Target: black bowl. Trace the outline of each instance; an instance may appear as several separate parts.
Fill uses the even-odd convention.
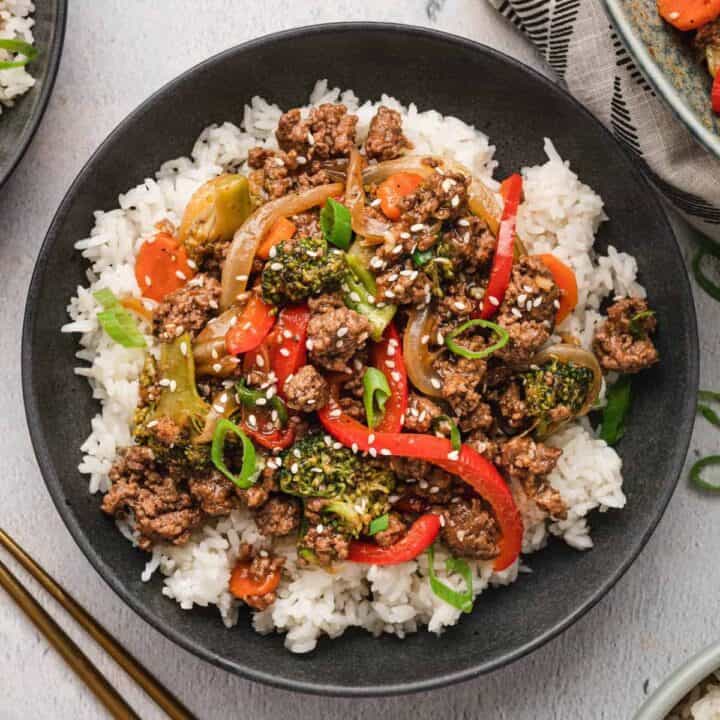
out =
[[[375,24],[341,24],[294,30],[259,39],[223,53],[190,70],[149,99],[112,133],[79,175],[59,209],[41,251],[29,291],[23,338],[23,380],[28,421],[38,461],[58,509],[82,550],[113,589],[146,620],[183,647],[223,667],[253,679],[291,689],[328,694],[364,695],[398,693],[436,687],[496,669],[541,645],[574,622],[611,588],[646,543],[672,494],[686,454],[694,415],[698,373],[698,347],[694,309],[685,266],[663,209],[636,166],[606,130],[565,92],[533,71],[487,47],[448,35],[409,27]],[[659,320],[660,365],[638,377],[627,432],[618,448],[625,464],[627,508],[591,517],[595,549],[581,554],[557,542],[529,561],[535,571],[511,587],[483,594],[474,613],[439,638],[424,631],[401,640],[353,631],[334,641],[323,640],[312,654],[297,657],[284,650],[282,636],[261,637],[253,632],[245,614],[235,629],[225,630],[214,610],[186,612],[160,594],[160,578],[146,585],[139,580],[145,557],[130,547],[99,509],[99,498],[87,494],[86,478],[78,474],[79,449],[97,407],[83,378],[73,376],[75,337],[60,334],[68,299],[85,280],[85,264],[71,244],[89,233],[94,208],[115,208],[118,194],[149,176],[165,159],[188,153],[197,135],[208,123],[241,119],[243,104],[258,93],[286,108],[304,103],[316,77],[346,88],[354,88],[360,98],[376,98],[384,91],[475,124],[497,143],[501,176],[520,167],[543,161],[542,138],[549,135],[583,180],[603,195],[611,221],[600,231],[600,248],[610,243],[637,256],[642,277]]]
[[[36,80],[35,85],[24,95],[17,99],[13,108],[3,108],[3,112],[0,116],[0,188],[4,184],[24,154],[42,118],[56,79],[65,31],[67,8],[67,0],[50,0],[37,4],[34,14],[35,23],[33,30],[35,45],[39,52],[37,58],[29,65],[29,70]]]

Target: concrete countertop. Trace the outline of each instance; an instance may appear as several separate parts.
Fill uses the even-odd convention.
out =
[[[288,27],[340,20],[383,20],[431,26],[482,41],[543,70],[531,47],[481,0],[325,0],[318,2],[219,0],[72,0],[60,74],[47,114],[22,164],[0,194],[0,266],[5,273],[0,295],[0,376],[4,381],[0,406],[0,498],[0,522],[75,596],[202,719],[237,717],[280,720],[303,718],[487,718],[511,720],[629,718],[647,694],[676,666],[720,634],[716,553],[720,538],[719,501],[691,490],[684,476],[660,526],[637,562],[611,593],[562,636],[508,668],[475,681],[429,693],[390,699],[349,700],[302,696],[248,682],[201,661],[173,645],[129,610],[98,576],[75,545],[50,500],[33,456],[24,418],[20,379],[20,334],[25,297],[36,253],[62,196],[87,158],[112,128],[151,93],[188,67],[236,43]],[[76,720],[104,717],[102,708],[6,596],[0,594],[0,719],[69,718]],[[163,715],[22,572],[17,572],[144,719]],[[720,306],[696,288],[695,296],[700,326],[703,387],[720,387]],[[697,423],[689,459],[719,450],[720,434],[704,421]],[[692,254],[693,234],[678,221],[675,225],[687,258]]]

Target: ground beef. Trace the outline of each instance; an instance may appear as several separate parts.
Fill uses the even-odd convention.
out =
[[[309,413],[324,407],[329,399],[329,388],[327,383],[324,379],[312,365],[305,365],[287,379],[284,385],[284,389],[286,404],[293,409]]]
[[[520,382],[515,379],[503,387],[494,390],[489,393],[490,398],[493,400],[502,424],[506,430],[511,430],[516,431],[524,429],[528,424],[529,419],[528,410],[524,396],[524,391]]]
[[[402,119],[400,113],[381,105],[371,121],[367,138],[365,144],[365,150],[367,158],[382,161],[394,159],[402,154],[404,150],[412,148],[412,144],[404,135],[402,131]]]
[[[207,325],[208,321],[217,314],[221,289],[220,284],[216,279],[204,274],[199,274],[182,287],[166,296],[153,313],[153,333],[163,342],[171,342],[176,338],[187,332],[194,336]]]
[[[459,428],[464,434],[478,430],[486,431],[490,429],[495,422],[491,407],[487,402],[480,402],[472,412],[458,419],[458,424]]]
[[[312,362],[329,370],[343,372],[348,371],[347,363],[359,349],[365,345],[370,333],[370,323],[364,316],[344,306],[329,307],[329,300],[318,302],[315,307],[319,306],[323,309],[318,313],[311,304],[311,314],[307,330],[307,344]]]
[[[300,505],[297,499],[284,495],[272,495],[254,514],[255,521],[261,534],[267,537],[277,537],[286,536],[299,527],[301,512]]]
[[[123,451],[113,465],[109,474],[111,487],[102,500],[102,510],[108,514],[123,517],[131,513],[139,534],[138,546],[148,550],[154,542],[168,542],[180,546],[189,540],[192,530],[200,524],[203,514],[195,504],[190,494],[182,489],[180,482],[169,475],[162,473],[156,464],[152,449],[140,446],[131,446]]]
[[[237,493],[250,509],[258,508],[268,501],[272,492],[279,490],[277,479],[277,469],[271,457],[264,467],[260,477],[260,481],[256,483],[248,489],[238,489]]]
[[[346,396],[341,396],[338,401],[342,411],[354,419],[364,424],[367,424],[367,420],[363,401],[354,397]]]
[[[461,417],[467,416],[476,411],[481,402],[481,396],[477,390],[484,377],[487,365],[485,359],[470,359],[448,354],[442,354],[434,361],[433,367],[442,381],[441,393],[443,398],[449,403],[455,414]],[[463,336],[458,341],[462,346],[474,351],[480,350],[486,347],[487,343],[481,335]]]
[[[461,270],[469,274],[475,274],[488,267],[494,255],[496,240],[490,232],[482,218],[471,215],[457,220],[450,229],[443,233],[438,247],[441,255],[450,259],[455,271]]]
[[[294,215],[289,218],[296,225],[296,230],[295,237],[299,238],[308,237],[318,237],[322,235],[319,220],[319,212],[315,211],[308,211]]]
[[[465,443],[487,459],[494,462],[498,447],[496,442],[490,438],[483,430],[475,430],[468,435],[465,439]]]
[[[376,533],[373,537],[376,543],[383,548],[394,544],[400,540],[405,534],[407,526],[397,513],[392,512],[388,514],[388,525],[387,529]]]
[[[148,425],[148,431],[156,438],[158,442],[168,447],[172,447],[179,440],[183,430],[169,417],[161,417]]]
[[[530,437],[525,436],[511,439],[500,446],[496,459],[496,463],[511,482],[519,483],[527,496],[534,501],[540,508],[556,518],[565,518],[568,509],[559,493],[551,486],[546,477],[554,468],[563,450],[533,441]]]
[[[456,492],[457,488],[461,486],[453,475],[431,464],[421,460],[393,457],[390,464],[392,469],[405,486],[402,494],[403,498],[411,497],[423,501],[422,505],[427,506],[431,504],[448,504]]]
[[[549,338],[554,326],[554,320],[559,304],[559,291],[548,269],[539,259],[532,257],[523,257],[513,265],[511,279],[498,313],[497,322],[507,330],[510,336],[508,344],[496,353],[498,357],[513,365],[527,363]]]
[[[406,304],[419,305],[429,301],[433,283],[426,273],[414,267],[412,261],[408,259],[401,263],[393,266],[388,270],[377,276],[376,280],[377,284],[378,297],[391,304],[402,305]]]
[[[319,524],[307,530],[300,542],[299,547],[309,549],[314,555],[319,565],[328,566],[335,562],[347,559],[349,548],[349,538],[330,526]]]
[[[221,473],[214,471],[204,477],[195,477],[188,480],[188,487],[191,495],[199,504],[204,513],[210,516],[221,516],[228,515],[231,511],[239,506],[239,499],[236,486]]]
[[[287,153],[258,147],[250,150],[248,156],[248,164],[252,170],[249,174],[248,178],[251,194],[258,203],[281,197],[291,192],[305,190],[320,185],[326,184],[331,181],[329,175],[320,165],[318,161],[308,162],[304,156],[300,155],[294,150]]]
[[[358,119],[356,115],[347,113],[346,105],[326,103],[310,110],[307,118],[302,119],[300,109],[293,109],[283,114],[279,121],[276,136],[280,148],[286,152],[294,151],[308,161],[315,159],[327,159],[347,156],[354,145]]]
[[[444,411],[438,405],[428,398],[411,392],[408,399],[408,407],[405,416],[404,429],[409,432],[423,433],[427,433],[431,431],[434,419],[444,414]]]
[[[446,172],[442,174],[438,172],[433,172],[422,182],[414,192],[404,197],[401,202],[402,213],[401,222],[413,232],[413,228],[416,224],[431,225],[466,216],[468,212],[467,206],[469,180],[463,175],[458,173]]]
[[[496,521],[484,502],[478,496],[469,498],[458,498],[448,505],[438,509],[444,518],[444,524],[441,530],[441,538],[453,554],[483,560],[488,560],[495,557],[500,553],[498,544],[501,534]]]
[[[656,317],[652,314],[639,318],[639,314],[648,312],[648,306],[643,299],[630,297],[619,300],[609,307],[607,321],[597,329],[593,342],[593,349],[603,370],[625,373],[636,373],[656,363],[659,359],[657,351],[650,336],[655,332],[657,324]]]
[[[242,544],[238,557],[238,563],[242,564],[241,573],[255,582],[259,585],[263,585],[269,577],[279,572],[284,564],[284,558],[275,557],[264,550],[256,551],[252,545]],[[258,610],[264,610],[275,602],[277,592],[273,591],[257,596],[245,596],[241,599],[249,606]]]

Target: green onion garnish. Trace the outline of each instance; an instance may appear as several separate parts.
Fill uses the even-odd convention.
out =
[[[416,249],[411,256],[413,262],[416,267],[420,268],[426,265],[433,257],[433,250],[429,249],[424,251],[421,251]]]
[[[708,294],[716,300],[720,301],[720,287],[703,273],[702,262],[707,254],[720,259],[720,250],[709,250],[706,246],[697,252],[693,260],[692,267],[695,278],[702,289]]]
[[[437,428],[441,423],[447,423],[450,427],[450,439],[453,450],[460,450],[462,442],[461,434],[457,424],[454,420],[447,415],[439,415],[433,421],[433,427]]]
[[[384,514],[372,520],[370,524],[369,529],[368,535],[372,536],[380,532],[387,530],[389,523],[389,514]]]
[[[459,356],[469,359],[481,359],[487,357],[505,346],[509,340],[509,334],[504,328],[497,324],[483,319],[472,319],[460,325],[450,332],[445,338],[445,344],[451,352]],[[480,351],[472,351],[457,344],[454,339],[468,329],[475,326],[491,329],[499,338],[496,343]]]
[[[122,306],[116,296],[108,289],[101,289],[93,294],[94,299],[103,306],[103,310],[97,313],[98,322],[110,338],[122,346],[130,348],[142,348],[146,346],[145,339],[139,330],[135,319],[131,313]]]
[[[343,250],[347,250],[350,246],[352,234],[351,217],[350,211],[347,207],[329,197],[320,214],[320,224],[323,235],[328,243],[335,245]]]
[[[255,483],[252,477],[256,469],[256,456],[253,444],[243,431],[234,423],[224,418],[218,421],[213,436],[211,448],[211,459],[217,470],[241,489],[247,489]],[[238,475],[233,474],[226,465],[224,458],[225,439],[228,432],[232,432],[241,440],[243,452],[241,469]]]
[[[713,465],[720,465],[720,455],[711,455],[700,459],[693,465],[690,471],[690,476],[691,480],[698,488],[714,492],[720,492],[720,484],[709,482],[703,479],[701,475],[703,469],[708,466]]]
[[[631,376],[623,375],[607,390],[607,403],[603,413],[599,437],[604,440],[610,445],[617,443],[625,433],[625,418],[629,409],[631,400]]]
[[[22,67],[34,60],[38,53],[38,49],[23,40],[9,39],[0,39],[0,50],[5,50],[9,52],[24,55],[26,59],[9,61],[0,61],[0,70]]]
[[[389,384],[384,373],[376,368],[370,367],[367,368],[363,377],[363,384],[364,388],[363,399],[368,425],[371,429],[375,427],[380,420],[385,408],[386,403],[391,394]],[[379,412],[376,415],[376,406]]]
[[[698,406],[698,411],[710,422],[715,426],[720,427],[720,416],[708,405],[701,402]],[[711,402],[716,402],[720,403],[720,393],[711,391],[702,390],[698,392],[698,398],[700,401]]]
[[[459,592],[451,588],[436,577],[434,567],[434,545],[431,545],[428,550],[429,566],[428,564],[430,586],[434,594],[442,600],[454,607],[466,613],[471,613],[473,606],[473,593],[472,572],[466,561],[451,556],[446,561],[446,569],[448,573],[456,572],[462,576],[466,585],[466,592]]]
[[[265,391],[259,390],[252,390],[245,385],[243,380],[239,380],[236,384],[235,388],[239,404],[253,409],[267,405],[277,412],[277,417],[279,422],[282,427],[286,426],[288,419],[288,413],[286,405],[281,398],[274,394],[269,400]],[[264,401],[259,403],[258,401]]]
[[[651,317],[655,314],[653,310],[649,310],[649,309],[638,313],[631,318],[629,322],[629,327],[631,335],[636,339],[644,338],[646,334],[640,324],[641,321],[646,318]]]

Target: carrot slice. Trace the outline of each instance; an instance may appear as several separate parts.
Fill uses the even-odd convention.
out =
[[[278,587],[280,580],[280,571],[277,570],[258,581],[250,575],[250,561],[242,561],[237,564],[232,572],[229,587],[231,593],[238,598],[244,600],[250,597],[265,595],[273,591]]]
[[[136,259],[135,274],[137,282],[143,296],[160,301],[169,293],[180,288],[194,275],[194,271],[188,263],[186,251],[171,234],[161,231],[142,245]]]
[[[380,205],[382,211],[389,219],[397,221],[401,215],[401,211],[400,202],[401,198],[410,194],[419,186],[422,181],[422,177],[418,174],[405,172],[400,172],[390,176],[378,186],[377,195],[381,202]]]
[[[263,241],[256,253],[256,255],[262,259],[268,259],[271,249],[278,244],[293,237],[297,229],[295,223],[284,217],[279,217],[269,230],[266,237]]]
[[[720,0],[658,0],[658,11],[662,18],[675,27],[684,31],[696,29],[716,19],[720,14]]]
[[[562,322],[573,310],[577,304],[578,300],[578,290],[576,278],[572,269],[552,254],[546,253],[538,256],[548,269],[552,275],[555,283],[560,290],[560,305],[556,314],[556,323]]]

